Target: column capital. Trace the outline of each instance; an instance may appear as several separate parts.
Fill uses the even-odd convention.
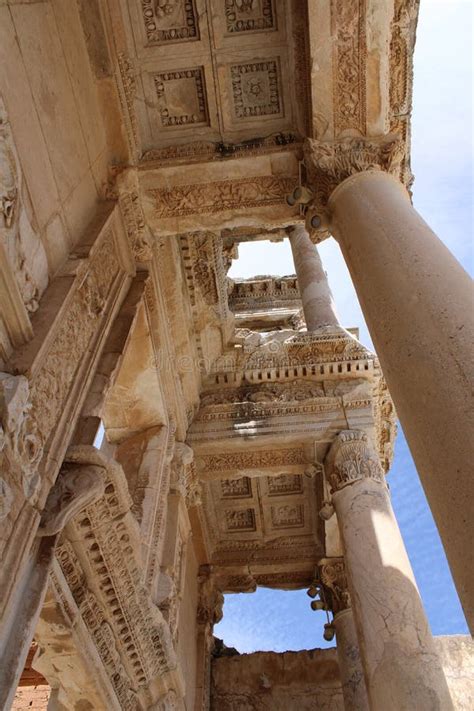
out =
[[[379,457],[374,445],[366,433],[359,430],[343,430],[338,434],[331,447],[325,461],[325,471],[333,493],[338,491],[355,482],[364,479],[371,479],[380,483],[385,483],[384,473],[380,463]]]
[[[332,192],[346,179],[359,173],[371,170],[384,171],[398,178],[400,174],[400,167],[407,148],[402,140],[396,133],[373,137],[346,137],[330,142],[307,138],[304,147],[304,158],[307,175],[307,188],[311,191],[313,198],[306,211],[306,223],[308,231],[311,231],[313,241],[319,241],[328,235],[328,226],[327,205]]]
[[[342,612],[351,608],[351,600],[348,588],[344,559],[342,557],[322,558],[318,564],[318,572],[320,583],[324,586],[326,602],[332,611],[334,616]]]

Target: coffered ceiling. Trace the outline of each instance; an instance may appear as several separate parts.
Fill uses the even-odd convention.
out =
[[[310,80],[307,65],[306,19],[300,2],[299,10],[293,13],[291,0],[122,0],[123,25],[128,39],[128,53],[132,53],[134,92],[129,98],[133,105],[141,153],[151,149],[188,142],[207,141],[233,144],[282,133],[304,134],[307,108],[307,88]],[[285,135],[280,140],[292,140]]]

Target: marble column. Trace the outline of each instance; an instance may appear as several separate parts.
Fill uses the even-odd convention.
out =
[[[369,711],[369,704],[359,647],[345,571],[344,560],[338,557],[322,559],[318,565],[320,582],[324,587],[324,597],[334,615],[333,624],[336,635],[338,660],[343,694],[345,711]]]
[[[371,711],[434,711],[447,711],[453,708],[442,667],[438,658],[411,567],[393,511],[377,452],[366,434],[357,430],[347,430],[340,433],[333,444],[326,459],[325,469],[332,491],[332,496],[341,535],[348,583],[366,681]]]
[[[328,282],[317,248],[311,241],[304,225],[298,224],[288,230],[298,284],[302,302],[305,319],[308,331],[315,331],[324,327],[339,327],[339,323],[332,294]]]
[[[472,463],[474,459],[474,424],[472,344],[474,340],[474,296],[471,279],[412,206],[407,192],[398,180],[383,171],[368,170],[346,178],[331,194],[328,204],[332,233],[338,241],[351,274],[375,347],[444,546],[453,576],[471,631],[474,632],[474,546],[465,545],[474,535],[472,511]]]

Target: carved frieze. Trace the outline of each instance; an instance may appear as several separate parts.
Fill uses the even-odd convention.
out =
[[[109,227],[100,239],[100,243],[91,255],[90,262],[82,283],[71,295],[67,311],[50,341],[38,372],[33,374],[30,384],[30,398],[40,438],[45,444],[55,429],[59,419],[62,414],[77,371],[96,333],[103,315],[109,295],[121,270],[121,266],[114,241],[113,231]]]
[[[181,217],[197,214],[210,214],[239,209],[267,207],[286,204],[286,196],[294,186],[294,178],[285,176],[268,176],[252,177],[245,178],[184,185],[177,185],[169,189],[161,188],[148,190],[147,195],[154,203],[154,212],[157,218]]]
[[[334,131],[336,137],[348,129],[357,131],[363,136],[366,132],[366,42],[365,38],[366,16],[366,0],[331,0],[331,21],[334,28],[333,55],[333,83]]]
[[[337,492],[347,486],[364,479],[370,479],[380,483],[385,483],[384,475],[378,454],[375,449],[367,434],[358,430],[344,430],[338,434],[330,450],[325,462],[325,472],[333,492]]]
[[[213,455],[202,455],[197,458],[196,462],[199,471],[208,473],[217,472],[228,470],[242,470],[261,469],[285,466],[292,466],[303,465],[306,463],[304,452],[300,449],[250,450],[238,451],[234,452],[224,452]]]

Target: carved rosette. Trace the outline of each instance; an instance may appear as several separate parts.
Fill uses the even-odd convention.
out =
[[[347,582],[344,560],[342,557],[329,558],[321,559],[318,565],[318,576],[320,584],[324,587],[324,595],[326,603],[335,616],[344,610],[351,608],[351,600]]]
[[[340,432],[333,444],[326,459],[325,466],[325,471],[333,493],[338,491],[358,481],[365,479],[371,479],[380,483],[384,483],[384,475],[376,449],[365,432],[357,430],[346,430]]]
[[[398,178],[400,174],[400,167],[405,155],[406,147],[402,139],[396,133],[382,136],[367,138],[363,137],[349,137],[330,142],[326,142],[313,139],[306,139],[304,151],[307,174],[307,184],[313,194],[313,198],[306,213],[306,225],[313,241],[319,241],[327,236],[327,205],[332,192],[346,179],[355,174],[370,170],[380,170],[391,174]],[[315,225],[311,223],[314,215],[318,215],[322,223],[315,236]]]

